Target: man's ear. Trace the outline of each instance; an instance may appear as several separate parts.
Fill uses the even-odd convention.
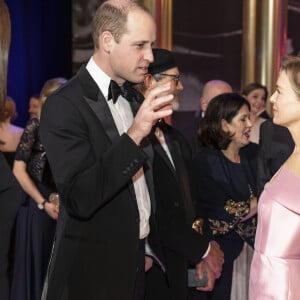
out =
[[[200,99],[200,107],[203,111],[205,109],[203,108],[208,106],[207,105],[206,101],[207,103],[206,99],[201,96]]]
[[[113,35],[108,31],[104,31],[99,37],[100,40],[101,38],[101,43],[98,44],[101,44],[103,49],[106,53],[110,53],[111,50],[114,42],[115,42]]]
[[[144,77],[144,85],[147,90],[152,86],[152,82],[154,79],[152,75],[148,73],[148,75],[147,73]]]

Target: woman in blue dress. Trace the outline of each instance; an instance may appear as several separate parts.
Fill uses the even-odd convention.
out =
[[[256,225],[256,209],[257,205],[255,176],[256,172],[256,157],[257,145],[249,142],[251,126],[249,117],[250,107],[246,99],[235,93],[227,93],[215,97],[209,104],[204,118],[200,126],[199,139],[202,145],[194,160],[198,194],[198,217],[204,217],[206,228],[211,234],[213,239],[217,241],[224,253],[224,263],[221,277],[216,280],[214,290],[207,295],[207,300],[230,300],[233,266],[233,262],[241,252],[245,241],[253,247]]]
[[[39,122],[42,106],[48,96],[62,85],[66,80],[62,78],[55,78],[47,81],[42,89],[40,97],[40,106],[38,117],[29,119],[17,149],[14,164],[13,171],[16,177],[23,189],[28,195],[26,204],[22,206],[17,217],[14,265],[11,299],[20,300],[39,300],[41,297],[43,283],[46,273],[51,251],[59,210],[58,203],[50,200],[59,198],[58,197],[44,148],[39,137]]]

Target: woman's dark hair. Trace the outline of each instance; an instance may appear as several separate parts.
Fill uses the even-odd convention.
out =
[[[227,148],[231,141],[233,135],[227,132],[223,131],[222,126],[222,120],[225,120],[229,123],[231,123],[232,119],[237,115],[242,106],[246,105],[250,112],[250,106],[248,101],[238,93],[225,93],[217,96],[212,99],[209,104],[203,120],[201,121],[200,126],[198,130],[198,140],[201,145],[213,148],[219,150],[223,150]]]
[[[253,91],[259,89],[263,89],[265,93],[265,100],[268,99],[268,91],[266,87],[266,86],[263,85],[259,83],[255,82],[251,83],[250,83],[245,86],[242,92],[242,95],[247,96]]]

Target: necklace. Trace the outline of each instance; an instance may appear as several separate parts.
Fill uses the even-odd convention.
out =
[[[250,200],[255,197],[255,196],[251,187],[250,183],[248,183],[249,192],[250,194],[249,198]]]

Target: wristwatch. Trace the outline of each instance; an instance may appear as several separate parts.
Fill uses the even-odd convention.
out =
[[[48,200],[44,200],[42,203],[38,203],[37,206],[40,210],[43,210],[44,208],[44,206],[47,201]]]

